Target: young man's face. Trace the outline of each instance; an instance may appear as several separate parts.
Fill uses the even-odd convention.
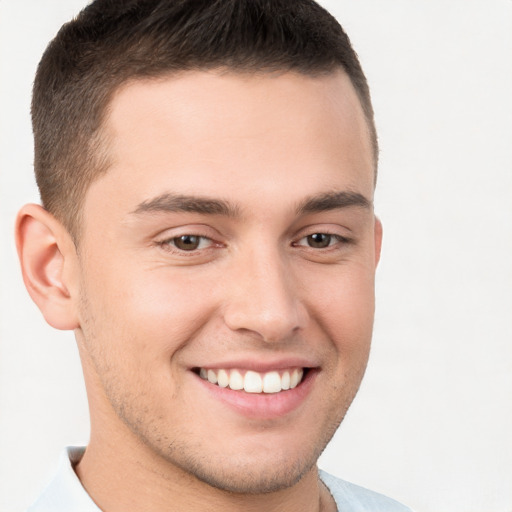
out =
[[[238,492],[263,492],[290,485],[312,468],[343,417],[358,388],[366,366],[372,329],[374,302],[374,273],[380,245],[380,227],[373,214],[373,167],[371,146],[362,110],[348,78],[340,72],[317,78],[288,73],[277,76],[188,72],[174,78],[133,82],[120,90],[113,99],[104,128],[111,168],[88,189],[84,206],[78,272],[81,296],[76,306],[81,327],[76,331],[92,406],[92,440],[102,439],[122,450],[136,450],[141,463],[178,468],[214,486]]]

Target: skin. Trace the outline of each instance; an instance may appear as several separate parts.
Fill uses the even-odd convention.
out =
[[[26,285],[49,323],[58,328],[74,328],[84,371],[91,413],[91,441],[75,471],[96,503],[107,512],[145,510],[294,510],[335,510],[333,501],[317,479],[316,461],[344,416],[357,391],[367,363],[373,322],[374,276],[380,250],[382,228],[373,213],[374,163],[364,115],[349,79],[341,71],[316,78],[293,73],[252,75],[214,72],[189,72],[162,79],[129,82],[115,94],[103,129],[111,168],[90,186],[85,199],[79,251],[61,225],[39,206],[27,205],[18,218],[18,244]],[[264,410],[283,393],[265,396],[256,414],[240,410],[218,397],[193,370],[202,367],[282,368],[298,364],[314,368],[308,386],[292,408]],[[200,243],[192,252],[177,247],[176,237],[198,235]],[[183,196],[188,198],[187,209],[194,210],[200,200],[216,201],[212,211],[180,211]],[[330,234],[330,242],[324,247],[311,246],[311,234]]]

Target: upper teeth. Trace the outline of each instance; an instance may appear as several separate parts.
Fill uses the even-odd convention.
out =
[[[221,369],[209,369],[201,368],[199,373],[202,378],[221,387],[228,387],[233,390],[243,390],[249,393],[276,393],[281,391],[295,388],[301,382],[303,375],[303,368],[298,369],[288,370],[282,372],[272,371],[264,373],[260,373],[253,371],[245,371],[234,369],[229,370]]]

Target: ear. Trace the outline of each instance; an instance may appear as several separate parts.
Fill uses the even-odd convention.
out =
[[[76,276],[77,263],[76,250],[70,235],[60,222],[41,206],[33,204],[27,204],[21,209],[17,217],[15,230],[16,236],[16,244],[24,282],[29,294],[40,310],[48,324],[58,329],[71,330],[79,326],[75,306],[78,288],[72,284],[77,281]]]
[[[375,251],[375,266],[377,266],[379,262],[380,258],[382,242],[383,233],[383,229],[382,224],[379,218],[375,217],[374,237]]]

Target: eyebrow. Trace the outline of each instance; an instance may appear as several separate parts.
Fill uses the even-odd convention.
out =
[[[240,216],[240,208],[224,200],[190,195],[178,195],[170,193],[165,193],[154,198],[140,203],[132,213],[137,214],[167,212],[181,212],[196,213],[208,215],[219,215],[233,218]],[[297,214],[301,215],[351,207],[360,207],[366,209],[372,209],[372,202],[359,193],[348,191],[340,191],[336,192],[329,192],[310,197],[300,203],[296,209]]]
[[[351,207],[360,207],[364,209],[373,209],[373,203],[368,199],[358,192],[344,191],[339,191],[337,192],[332,192],[324,193],[308,198],[300,204],[297,209],[297,214],[306,214],[315,213],[337,209],[341,209]]]
[[[217,199],[206,198],[198,196],[178,195],[170,193],[165,193],[152,199],[140,203],[132,213],[137,214],[156,212],[187,212],[212,215],[221,215],[231,217],[236,217],[239,213],[239,208],[223,200]]]

